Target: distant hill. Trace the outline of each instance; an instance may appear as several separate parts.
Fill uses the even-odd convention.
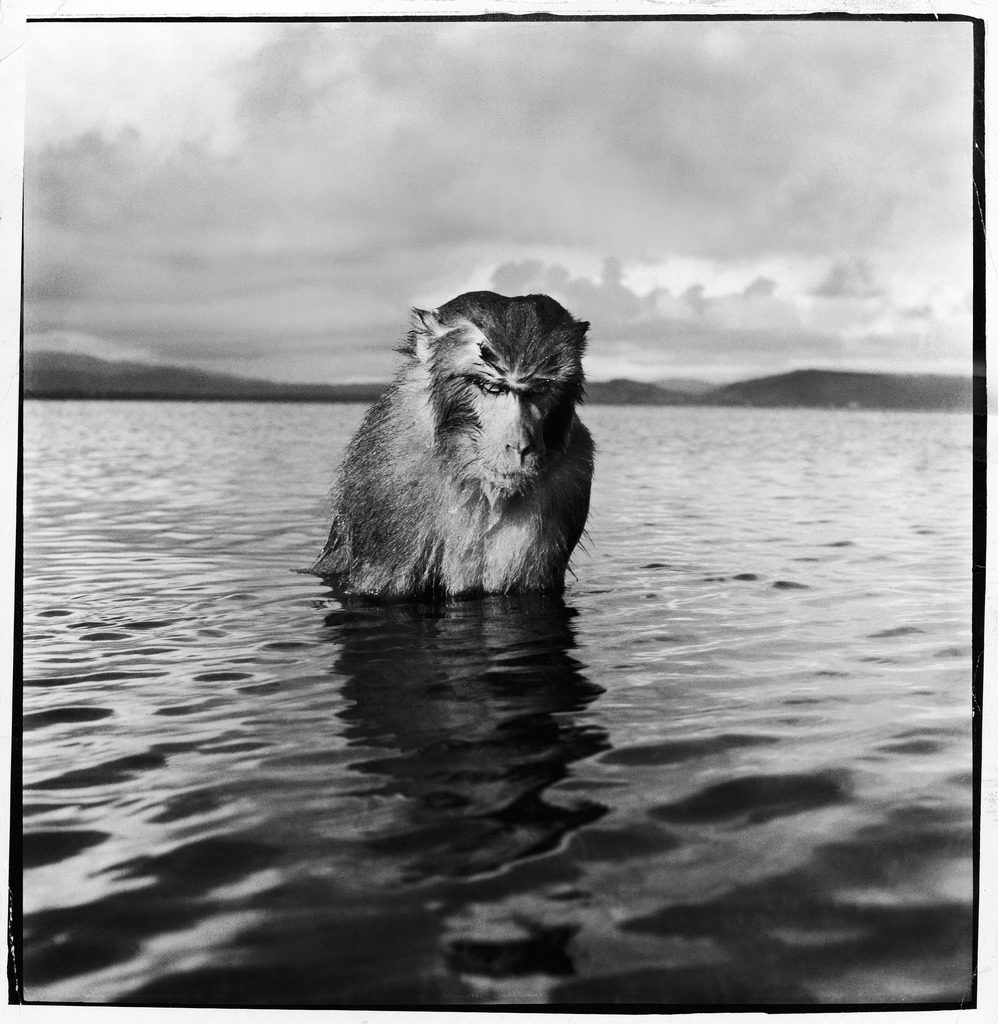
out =
[[[682,405],[691,404],[696,400],[694,396],[675,390],[669,390],[655,384],[624,379],[614,379],[608,382],[588,382],[586,386],[586,401],[591,404],[634,404],[657,405]]]
[[[972,409],[972,377],[879,374],[817,370],[802,370],[694,392],[624,379],[587,383],[587,401],[591,404],[798,407],[968,411]],[[46,399],[140,399],[224,401],[371,402],[384,391],[384,383],[340,384],[286,384],[201,371],[191,368],[108,361],[80,354],[42,351],[24,354],[24,392],[27,397]]]
[[[785,374],[750,380],[718,388],[704,397],[717,404],[771,407],[790,406],[911,410],[972,410],[973,382],[971,377],[932,375],[896,375],[838,371],[801,370]]]
[[[717,384],[702,379],[694,378],[675,377],[657,380],[655,384],[663,389],[690,394],[702,394],[717,389]]]
[[[24,392],[27,397],[54,399],[169,399],[228,401],[263,400],[313,402],[371,402],[385,389],[383,384],[344,384],[334,385],[284,384],[223,374],[210,373],[191,368],[152,365],[133,362],[114,362],[74,353],[41,351],[24,355]]]

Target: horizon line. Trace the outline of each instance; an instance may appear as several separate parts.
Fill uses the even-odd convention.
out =
[[[699,376],[697,371],[669,373],[664,367],[661,376],[651,379],[633,377],[622,374],[609,377],[586,377],[586,384],[632,383],[669,390],[669,381],[685,381],[708,386],[713,390],[758,380],[808,373],[819,373],[866,376],[901,377],[946,377],[971,380],[985,376],[985,369],[974,360],[968,370],[960,372],[933,370],[873,370],[819,366],[801,366],[749,376],[734,376],[718,381]],[[113,366],[122,365],[145,368],[151,371],[162,370],[177,370],[284,388],[387,387],[395,377],[308,382],[300,380],[284,381],[244,374],[237,371],[208,369],[188,363],[147,362],[141,359],[98,356],[79,351],[45,348],[40,348],[31,352],[22,344],[20,375],[24,378],[26,358],[48,355],[55,356],[80,357]]]

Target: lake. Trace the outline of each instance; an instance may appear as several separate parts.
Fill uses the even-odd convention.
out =
[[[299,574],[325,542],[324,498],[362,405],[26,402],[24,406],[23,993],[27,1001],[203,1005],[338,1006],[527,1003],[698,1006],[956,1004],[970,996],[973,928],[971,688],[971,417],[960,414],[593,406],[583,412],[599,448],[588,534],[563,599],[489,598],[442,606],[343,607],[319,578]]]

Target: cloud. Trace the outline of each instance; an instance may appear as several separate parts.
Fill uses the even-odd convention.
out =
[[[800,320],[792,304],[776,296],[777,283],[769,278],[757,278],[741,291],[707,295],[705,283],[693,283],[677,296],[666,288],[654,288],[642,295],[624,285],[621,261],[613,256],[604,259],[601,280],[593,281],[583,277],[572,278],[564,266],[543,264],[539,259],[505,263],[497,268],[492,277],[492,284],[497,290],[511,294],[529,291],[546,291],[589,320],[596,318],[616,331],[637,324],[682,324],[685,330],[701,327],[759,330],[798,328]]]
[[[758,277],[740,291],[707,295],[704,283],[693,284],[677,295],[664,288],[654,288],[642,295],[624,285],[621,262],[613,257],[605,259],[600,281],[572,277],[563,265],[547,265],[536,259],[504,263],[495,270],[491,284],[498,290],[513,294],[543,290],[556,298],[574,313],[590,321],[589,373],[596,378],[625,373],[649,380],[674,375],[676,365],[710,373],[718,368],[751,372],[751,367],[774,366],[789,359],[795,365],[833,361],[845,351],[841,337],[805,326],[792,303],[777,296],[778,284],[771,279]]]
[[[739,25],[727,58],[714,57],[704,26],[695,23],[450,25],[402,24],[286,26],[239,64],[228,63],[223,81],[236,90],[237,129],[244,141],[223,170],[236,173],[233,189],[267,191],[285,209],[279,183],[301,203],[378,233],[386,242],[434,237],[456,243],[504,235],[521,244],[568,242],[621,252],[626,257],[675,251],[724,256],[774,246],[806,251],[853,248],[870,240],[871,224],[896,237],[918,227],[917,210],[944,202],[962,170],[958,149],[948,143],[961,120],[946,99],[968,72],[970,35],[961,26],[845,25]],[[916,89],[900,65],[910,61],[909,46],[931,53]],[[937,184],[930,192],[917,186],[909,167]],[[914,118],[911,92],[927,100]],[[145,119],[136,126],[146,136],[152,127]],[[905,219],[892,216],[901,203]]]
[[[709,292],[706,282],[696,282],[677,292],[659,286],[640,293],[624,284],[620,260],[607,258],[599,280],[571,276],[564,266],[533,259],[503,263],[493,274],[491,286],[510,294],[546,290],[577,315],[591,322],[588,370],[592,379],[626,375],[643,379],[659,379],[679,373],[731,378],[812,366],[889,370],[906,364],[940,372],[961,372],[969,365],[971,324],[968,310],[950,311],[927,304],[915,310],[896,301],[882,288],[875,285],[864,260],[850,262],[836,297],[787,294],[775,279],[758,275],[741,288]]]
[[[866,260],[862,258],[856,258],[849,260],[838,260],[833,263],[823,281],[812,290],[811,295],[828,298],[874,298],[883,294],[883,289],[876,284],[873,273]]]
[[[113,136],[127,128],[139,129],[150,150],[161,155],[193,141],[220,157],[240,142],[234,121],[241,85],[232,72],[274,33],[271,25],[233,21],[221,26],[208,23],[125,22],[80,23],[68,22],[27,25],[28,66],[26,130],[30,147],[38,148],[91,132]]]
[[[970,30],[961,24],[804,22],[400,23],[277,25],[33,25],[26,175],[26,322],[32,337],[63,330],[146,351],[150,358],[230,359],[237,373],[263,364],[265,345],[281,345],[283,374],[379,374],[411,304],[436,304],[493,276],[497,290],[518,293],[532,287],[563,295],[570,309],[646,345],[644,328],[714,333],[716,344],[760,352],[767,330],[794,356],[797,337],[860,336],[864,313],[848,301],[881,299],[905,284],[907,308],[918,307],[927,287],[962,295],[969,285]],[[681,259],[745,269],[738,288],[721,288],[707,275],[671,292],[661,282],[640,292],[626,286],[633,269]],[[798,299],[788,276],[763,267],[824,264],[845,252],[813,289],[813,301],[838,306],[828,325]],[[904,281],[871,282],[870,265],[893,267]]]
[[[769,278],[763,276],[759,276],[754,279],[744,290],[742,294],[747,298],[753,298],[757,297],[766,298],[771,297],[776,288],[776,282]]]

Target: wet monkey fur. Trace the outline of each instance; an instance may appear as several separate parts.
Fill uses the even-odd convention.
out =
[[[376,598],[433,598],[562,590],[568,561],[582,533],[588,513],[594,451],[591,435],[575,413],[584,391],[582,360],[588,323],[574,319],[559,303],[545,295],[507,297],[481,290],[463,294],[433,311],[413,310],[412,327],[401,350],[405,358],[393,382],[367,414],[349,445],[334,494],[328,543],[309,571],[334,579],[347,593]]]

